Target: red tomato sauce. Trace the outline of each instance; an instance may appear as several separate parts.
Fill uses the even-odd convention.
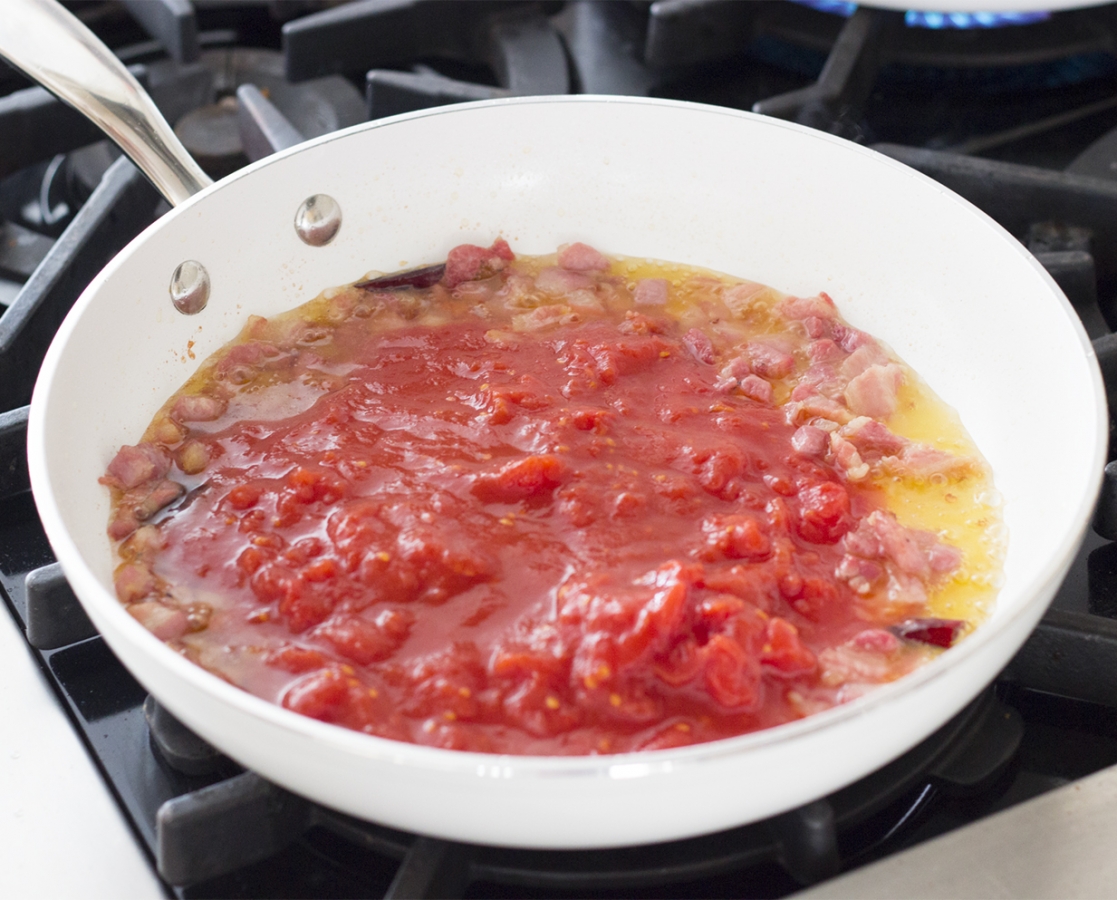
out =
[[[708,741],[775,725],[836,701],[837,686],[821,676],[819,656],[843,645],[895,656],[900,643],[879,628],[903,616],[866,611],[860,595],[834,574],[844,558],[844,537],[884,502],[872,482],[853,482],[824,458],[794,450],[796,426],[779,406],[720,388],[711,348],[669,316],[627,309],[605,310],[528,333],[498,333],[477,315],[377,331],[352,318],[328,331],[332,348],[317,355],[312,334],[273,367],[290,403],[282,416],[217,416],[199,400],[178,418],[210,419],[173,450],[187,495],[171,515],[131,533],[123,547],[117,592],[136,609],[156,607],[150,596],[176,597],[183,623],[160,614],[146,624],[201,664],[252,692],[314,718],[384,737],[457,749],[525,754],[611,753]],[[269,351],[241,350],[217,365],[223,378],[236,360],[280,359]]]

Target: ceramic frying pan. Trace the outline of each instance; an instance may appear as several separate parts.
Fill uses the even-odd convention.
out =
[[[58,332],[42,367],[30,410],[29,457],[34,496],[53,549],[89,616],[126,667],[184,723],[238,761],[301,795],[356,816],[447,839],[526,847],[605,847],[688,837],[771,816],[838,789],[896,757],[941,725],[989,683],[1030,633],[1056,590],[1084,534],[1102,472],[1107,431],[1102,386],[1089,341],[1057,285],[1023,247],[984,214],[924,176],[865,148],[797,126],[727,109],[659,100],[569,95],[466,104],[377,121],[326,136],[261,161],[208,187],[184,160],[165,164],[187,174],[152,175],[177,206],[128,245],[89,285]],[[441,750],[370,737],[299,716],[241,691],[175,654],[128,615],[113,594],[108,493],[97,480],[120,445],[136,441],[158,408],[204,357],[235,336],[248,313],[275,314],[373,269],[387,271],[438,261],[457,243],[489,243],[501,235],[522,253],[546,253],[562,242],[583,239],[610,253],[681,261],[752,278],[801,295],[827,290],[850,321],[883,339],[954,407],[992,466],[1010,536],[1003,584],[994,613],[974,634],[917,672],[847,705],[768,731],[682,749],[582,758],[512,757]],[[336,201],[341,223],[329,243],[318,240],[330,216],[307,222],[305,201],[324,195]],[[208,304],[193,316],[177,312],[169,293],[197,301],[199,269],[208,273]],[[11,21],[18,4],[8,2],[0,29],[0,50],[14,56]],[[43,37],[56,59],[87,52]],[[147,141],[157,130],[140,122],[122,143]]]

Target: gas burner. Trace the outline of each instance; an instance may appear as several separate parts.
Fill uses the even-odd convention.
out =
[[[146,86],[176,133],[211,177],[220,178],[251,162],[239,131],[237,90],[246,84],[255,86],[298,132],[302,139],[320,136],[365,120],[364,106],[360,93],[345,79],[333,76],[312,79],[297,85],[288,83],[283,74],[283,55],[274,50],[233,45],[202,50],[192,62],[184,64],[172,59],[159,59],[143,66]],[[109,164],[121,154],[110,142],[102,141],[68,155],[69,177],[86,190],[75,208],[99,182]],[[203,45],[231,37],[223,33],[200,35]],[[121,50],[126,58],[142,55],[144,47]]]
[[[1047,615],[992,691],[917,749],[861,783],[782,817],[707,837],[642,848],[584,853],[497,850],[417,837],[312,806],[235,765],[174,722],[121,667],[76,604],[42,532],[28,488],[25,449],[30,391],[47,345],[74,300],[105,263],[166,208],[142,176],[84,121],[44,93],[0,69],[0,302],[0,457],[0,594],[150,857],[159,861],[169,892],[178,897],[273,895],[501,896],[784,895],[838,870],[856,867],[1117,762],[1117,466],[1110,463],[1093,529]],[[392,0],[194,5],[167,3],[97,3],[80,8],[88,23],[107,36],[216,175],[298,141],[372,117],[468,99],[566,91],[674,97],[766,111],[863,141],[940,181],[983,209],[1028,246],[1070,299],[1094,343],[1111,399],[1117,393],[1117,141],[1116,6],[1050,14],[1044,21],[1000,23],[984,17],[872,10],[835,2],[672,0],[627,3]]]
[[[643,59],[663,76],[654,92],[661,95],[705,100],[785,118],[865,143],[888,142],[913,146],[992,154],[1052,168],[1067,167],[1082,148],[1117,125],[1117,59],[1113,54],[1115,21],[1110,7],[1051,14],[1040,22],[974,29],[919,27],[912,14],[863,7],[827,12],[798,3],[765,2],[738,4],[709,0],[681,3],[665,0],[651,6]]]
[[[428,896],[437,882],[441,896],[461,896],[470,884],[481,896],[499,896],[514,888],[520,897],[560,891],[602,892],[700,883],[722,895],[729,884],[734,893],[750,882],[759,892],[785,891],[835,875],[844,864],[871,856],[921,818],[937,795],[965,797],[987,788],[1003,775],[1020,743],[1023,727],[1019,716],[987,692],[942,729],[879,772],[826,798],[766,821],[707,836],[661,844],[610,850],[574,851],[517,850],[464,845],[412,835],[365,822],[307,803],[250,773],[241,773],[168,801],[158,810],[157,844],[153,849],[161,871],[172,884],[217,883],[230,872],[326,834],[378,859],[376,866],[394,873],[390,896]],[[190,734],[149,698],[144,707],[152,742],[165,762],[187,775],[204,774],[197,761],[204,758],[213,769],[234,767]]]
[[[334,72],[367,75],[371,118],[449,102],[521,94],[552,94],[569,92],[571,85],[563,44],[547,17],[545,4],[484,2],[465,4],[435,0],[424,2],[394,3],[361,0],[286,23],[283,30],[287,77],[293,82]],[[409,63],[411,71],[401,72],[378,68]]]
[[[725,0],[696,0],[684,3],[662,0],[651,6],[645,59],[653,66],[662,67],[713,61],[736,55],[757,41],[776,40],[805,51],[828,52],[842,30],[845,21],[860,14],[895,21],[898,26],[887,49],[887,60],[895,65],[941,69],[972,69],[1032,66],[1090,54],[1111,52],[1112,18],[1109,12],[1091,9],[1060,13],[1014,14],[991,20],[990,14],[975,14],[962,19],[954,14],[902,13],[841,3],[785,2],[770,0],[741,5]],[[698,31],[714,40],[695,41]]]
[[[248,162],[240,136],[237,123],[237,112],[238,106],[235,96],[230,96],[213,103],[202,105],[190,111],[178,120],[174,127],[175,133],[192,156],[210,177],[218,179],[240,168]]]
[[[1117,59],[1113,55],[1115,21],[1110,9],[1089,9],[1040,17],[1012,16],[1005,26],[962,29],[926,15],[826,4],[843,14],[778,0],[742,4],[728,0],[660,0],[649,5],[572,2],[562,6],[528,3],[445,4],[439,0],[385,3],[363,0],[289,21],[283,29],[287,76],[294,81],[333,71],[365,78],[370,119],[447,103],[514,95],[574,91],[658,96],[704,101],[787,118],[867,144],[880,141],[971,152],[997,152],[1008,143],[1037,148],[1027,161],[1062,167],[1074,158],[1063,145],[1049,147],[1048,134],[1069,124],[1085,145],[1117,123]],[[972,24],[998,24],[982,14]]]
[[[904,13],[904,23],[911,27],[934,29],[953,29],[964,30],[998,28],[1032,24],[1048,20],[1053,13],[1044,11],[1008,12],[939,12],[910,10]],[[790,0],[810,8],[848,18],[857,10],[858,4],[841,0]]]
[[[273,50],[233,46],[203,51],[195,62],[185,67],[169,59],[148,65],[150,90],[180,138],[206,171],[214,178],[222,177],[250,162],[239,131],[237,89],[245,85],[254,85],[304,138],[313,138],[365,120],[364,104],[359,92],[345,79],[335,76],[316,78],[294,85],[285,80],[283,55]]]

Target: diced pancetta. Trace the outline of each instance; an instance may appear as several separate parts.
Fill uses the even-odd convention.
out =
[[[871,560],[884,559],[884,553],[883,546],[878,535],[874,529],[863,522],[856,529],[847,533],[843,539],[843,546],[848,553],[861,558]]]
[[[856,529],[843,538],[845,550],[852,555],[871,560],[880,559],[892,564],[897,572],[926,581],[933,577],[954,571],[961,563],[962,555],[958,549],[942,543],[934,533],[902,527],[891,512],[876,510],[863,518]]]
[[[159,531],[154,525],[144,525],[135,530],[121,548],[122,554],[141,560],[150,560],[163,546],[163,541]]]
[[[848,422],[853,417],[845,406],[835,401],[821,395],[815,394],[798,399],[793,396],[793,400],[785,405],[787,421],[792,424],[804,424],[815,418],[826,419],[841,424]]]
[[[664,317],[654,316],[634,311],[630,311],[626,313],[625,321],[618,326],[618,330],[623,334],[652,335],[666,334],[670,329],[670,321]]]
[[[897,571],[894,566],[888,568],[888,582],[883,592],[876,594],[874,603],[868,611],[862,610],[869,620],[889,624],[914,616],[925,609],[928,599],[927,584],[921,578]]]
[[[752,282],[744,282],[725,289],[722,295],[723,302],[733,312],[738,315],[746,311],[761,294],[767,290],[766,286]]]
[[[821,684],[830,687],[841,686],[841,701],[847,702],[859,695],[858,687],[868,684],[876,684],[894,681],[916,668],[925,658],[925,651],[911,644],[906,644],[883,629],[867,629],[845,643],[825,650],[818,657]]]
[[[152,428],[153,440],[164,445],[171,445],[181,441],[187,430],[166,416],[161,419],[157,419]]]
[[[803,400],[815,394],[835,398],[839,397],[846,386],[845,380],[841,378],[831,364],[818,364],[808,367],[801,375],[792,391],[791,400]]]
[[[846,358],[846,353],[839,345],[829,338],[820,338],[811,341],[806,347],[808,358],[812,364],[838,363]]]
[[[817,316],[812,315],[805,317],[802,321],[808,336],[812,339],[818,339],[831,340],[833,333],[831,326],[833,321]]]
[[[602,254],[594,248],[581,242],[577,242],[560,247],[557,258],[558,265],[564,269],[581,272],[592,271],[607,271],[610,265],[609,260]]]
[[[843,349],[851,354],[862,347],[869,346],[879,350],[882,358],[887,358],[887,354],[883,351],[876,339],[867,333],[843,324],[840,333],[836,333],[835,338]]]
[[[885,569],[878,561],[867,559],[847,553],[843,558],[835,570],[835,578],[847,582],[852,590],[863,596],[870,593],[885,574]]]
[[[182,496],[185,492],[185,487],[180,483],[166,479],[158,482],[147,492],[143,496],[139,497],[133,507],[136,518],[144,522],[162,509]]]
[[[849,643],[825,649],[818,656],[821,684],[830,687],[862,682],[879,683],[893,680],[899,675],[894,672],[893,658],[894,652],[881,652],[857,647]]]
[[[925,552],[932,571],[935,575],[943,575],[952,573],[960,567],[963,557],[962,551],[955,546],[946,544],[937,540],[925,548]]]
[[[527,313],[519,314],[512,317],[513,329],[517,332],[532,332],[554,325],[569,324],[577,320],[577,316],[568,305],[551,305],[541,306]]]
[[[830,445],[828,434],[824,430],[812,425],[803,425],[797,429],[791,438],[792,448],[798,453],[805,456],[821,458],[825,455]]]
[[[869,465],[863,461],[856,448],[852,443],[845,439],[837,432],[831,432],[829,436],[831,450],[834,456],[835,464],[844,471],[847,480],[854,482],[863,480],[868,476],[870,469]]]
[[[850,640],[849,645],[859,650],[880,653],[892,653],[899,649],[902,645],[895,634],[883,629],[874,628],[861,631]]]
[[[745,348],[745,354],[749,362],[752,373],[768,379],[779,379],[788,376],[794,369],[795,361],[793,356],[770,342],[753,341],[748,343]]]
[[[767,404],[772,402],[773,389],[770,383],[756,375],[751,374],[740,380],[739,387],[741,391],[745,396],[758,402]]]
[[[199,474],[210,462],[210,453],[206,444],[196,440],[190,440],[176,452],[177,461],[180,469],[186,474]]]
[[[507,242],[502,239],[498,239],[488,248],[467,244],[456,246],[447,255],[445,270],[441,280],[442,285],[451,290],[463,282],[477,280],[489,277],[502,270],[506,264],[515,258]]]
[[[858,416],[840,428],[841,435],[856,447],[863,458],[872,461],[877,461],[883,456],[892,456],[902,451],[911,442],[895,434],[877,420],[864,416]]]
[[[849,353],[856,349],[864,343],[866,339],[873,340],[869,336],[850,327],[840,321],[835,317],[829,317],[818,315],[809,315],[802,320],[805,331],[811,339],[821,339],[834,341],[844,353]]]
[[[225,401],[209,396],[199,394],[195,395],[180,395],[171,408],[170,416],[178,422],[193,422],[212,421],[220,417],[227,407]]]
[[[163,479],[153,484],[146,482],[127,492],[115,510],[108,531],[111,537],[116,540],[123,539],[133,532],[145,521],[149,519],[162,509],[182,496],[185,492],[184,486],[173,481]]]
[[[886,557],[895,563],[902,572],[926,580],[931,574],[930,560],[921,543],[916,538],[917,533],[900,525],[893,517],[880,515],[871,523],[879,535]]]
[[[707,364],[713,364],[716,356],[711,340],[705,332],[696,328],[692,328],[682,338],[683,342],[697,361]]]
[[[159,640],[166,641],[175,640],[183,636],[188,630],[189,622],[186,614],[180,610],[171,608],[155,601],[132,604],[127,611]]]
[[[493,284],[486,281],[467,281],[456,286],[452,291],[452,295],[455,300],[474,303],[483,303],[492,297],[496,289]]]
[[[842,376],[847,379],[852,379],[861,374],[872,365],[888,364],[888,358],[879,345],[874,342],[861,345],[851,352],[839,366],[839,370]]]
[[[156,583],[154,576],[146,567],[132,563],[125,563],[118,567],[114,573],[114,585],[118,598],[126,604],[137,602],[149,594],[155,589]]]
[[[271,341],[251,340],[244,343],[235,345],[218,363],[215,371],[218,377],[239,384],[248,382],[261,370],[271,370],[288,368],[295,363],[296,353],[282,349]]]
[[[899,366],[890,363],[886,365],[873,365],[851,380],[845,389],[844,397],[852,413],[857,416],[862,415],[880,419],[889,415],[897,408],[898,392],[903,380],[903,373]]]
[[[980,471],[980,463],[972,457],[951,454],[923,444],[911,443],[904,447],[898,454],[885,456],[881,461],[881,469],[887,474],[900,477],[928,480],[938,477],[948,480],[958,480],[974,474]]]
[[[161,478],[169,470],[171,461],[169,456],[162,448],[146,442],[134,446],[124,445],[109,464],[106,477],[102,479],[103,482],[122,489],[129,490],[156,478]]]
[[[605,303],[594,289],[578,289],[565,294],[566,303],[576,312],[594,313],[595,314],[604,312],[606,308]]]
[[[634,302],[636,306],[645,306],[662,307],[667,303],[669,292],[669,286],[667,280],[663,278],[647,278],[637,281],[634,292]]]
[[[739,380],[752,372],[751,364],[747,357],[742,355],[731,358],[725,363],[719,373],[723,377]]]
[[[536,291],[535,279],[525,274],[514,273],[507,276],[504,281],[504,285],[494,294],[494,299],[500,302],[509,309],[526,308],[535,308],[538,304],[539,298]]]
[[[558,267],[546,267],[535,277],[535,287],[539,290],[551,294],[558,295],[567,294],[578,290],[592,289],[594,285],[593,279],[579,272],[571,271]]]
[[[218,376],[237,384],[248,382],[267,361],[269,357],[279,353],[279,348],[273,343],[261,341],[250,341],[233,347],[217,365],[216,371]]]
[[[790,320],[803,320],[809,317],[814,317],[824,319],[833,319],[836,315],[836,308],[831,298],[826,293],[821,293],[813,297],[787,297],[779,305],[779,313]]]

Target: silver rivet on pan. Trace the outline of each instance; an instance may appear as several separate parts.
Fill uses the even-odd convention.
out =
[[[180,264],[173,273],[169,288],[170,296],[175,307],[183,314],[192,315],[199,313],[206,307],[210,293],[210,279],[207,271],[201,264],[193,260],[187,260]]]
[[[336,236],[341,224],[341,210],[339,204],[330,196],[323,194],[316,194],[305,200],[296,213],[295,222],[295,229],[299,237],[307,244],[313,246],[325,246]]]

